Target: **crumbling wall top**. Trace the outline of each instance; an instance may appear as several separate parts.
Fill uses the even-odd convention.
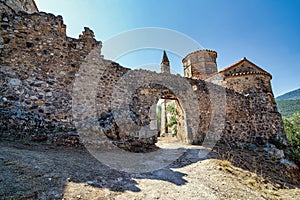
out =
[[[7,5],[17,12],[22,11],[24,11],[28,13],[32,13],[39,12],[38,8],[34,0],[4,0],[6,1],[1,0],[1,2],[5,3]]]

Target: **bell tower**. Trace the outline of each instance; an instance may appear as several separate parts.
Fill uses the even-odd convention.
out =
[[[166,51],[164,51],[163,54],[163,56],[161,64],[161,73],[170,73],[170,63],[166,53]]]

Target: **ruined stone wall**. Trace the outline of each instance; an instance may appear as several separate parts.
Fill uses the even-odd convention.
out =
[[[125,145],[134,146],[131,151],[141,151],[147,145],[152,145],[156,142],[157,130],[155,109],[158,100],[164,95],[170,94],[176,96],[183,109],[181,129],[187,131],[179,136],[183,142],[201,144],[205,138],[221,138],[225,141],[238,145],[243,143],[258,142],[264,143],[277,134],[283,137],[282,123],[279,112],[267,109],[260,100],[260,93],[256,93],[253,87],[253,95],[248,97],[228,89],[200,80],[185,78],[175,75],[163,73],[157,73],[144,70],[131,70],[123,67],[111,61],[104,60],[100,55],[96,55],[103,65],[99,79],[90,86],[96,89],[95,100],[87,99],[94,102],[96,110],[96,121],[108,138],[118,141],[121,148]],[[32,139],[41,140],[62,141],[65,135],[75,132],[74,119],[72,112],[72,96],[74,81],[79,75],[79,69],[83,72],[88,70],[87,57],[93,48],[101,48],[101,43],[95,40],[93,32],[86,27],[78,39],[66,37],[66,27],[63,22],[62,17],[42,12],[30,14],[22,12],[17,13],[9,6],[0,1],[1,6],[0,15],[1,28],[0,43],[0,92],[0,107],[1,115],[0,130],[1,134],[16,135],[20,137],[28,136]],[[227,98],[223,101],[218,101],[223,95]],[[87,95],[90,91],[84,91]]]
[[[30,13],[39,12],[34,0],[5,0],[6,5],[10,6],[12,8],[16,11],[18,12],[19,11],[24,11],[28,13]]]
[[[101,75],[97,86],[96,87],[98,88],[96,97],[95,101],[96,103],[97,113],[100,114],[100,112],[106,112],[112,109],[111,102],[112,104],[112,99],[114,98],[113,94],[114,90],[118,84],[119,79],[130,70],[130,69],[122,67],[118,64],[110,61],[105,61],[105,67],[106,65],[105,70]]]
[[[279,112],[274,112],[265,108],[264,105],[259,102],[259,98],[253,97],[245,97],[239,94],[235,94],[232,96],[227,94],[227,105],[226,122],[226,126],[224,132],[225,137],[228,142],[237,144],[250,142],[256,144],[261,144],[265,143],[271,139],[276,137],[276,135],[282,136],[284,137],[281,118]]]
[[[86,27],[79,39],[70,38],[66,36],[66,27],[63,23],[62,17],[42,12],[30,14],[22,13],[17,13],[10,7],[0,1],[0,21],[1,25],[0,46],[1,99],[0,104],[4,109],[1,118],[10,117],[9,120],[2,120],[1,129],[12,130],[16,127],[23,131],[29,130],[48,129],[51,127],[57,129],[63,129],[68,128],[72,124],[71,107],[71,94],[73,81],[76,73],[82,61],[92,48],[101,45],[94,38],[93,32]],[[20,123],[15,119],[17,116],[22,119]],[[24,111],[30,114],[23,116]],[[10,116],[9,112],[13,112],[13,117]]]
[[[233,145],[239,146],[248,143],[263,144],[276,137],[279,136],[284,138],[284,133],[282,127],[282,121],[280,115],[277,111],[266,109],[264,104],[261,103],[257,97],[251,96],[246,96],[225,88],[200,80],[188,79],[184,79],[171,74],[160,74],[146,71],[140,82],[133,79],[126,79],[126,84],[131,85],[140,85],[142,81],[146,84],[141,87],[135,88],[131,99],[123,93],[118,93],[119,98],[129,98],[130,103],[127,111],[131,114],[131,118],[138,127],[136,130],[127,131],[131,132],[137,131],[134,135],[138,137],[141,133],[139,128],[144,126],[149,128],[148,133],[153,134],[158,132],[156,124],[151,126],[154,118],[151,110],[162,96],[169,95],[176,97],[184,112],[182,115],[184,119],[180,122],[185,124],[179,129],[188,131],[178,135],[182,141],[194,144],[201,144],[206,139],[221,139]],[[176,82],[176,78],[178,82],[188,82],[188,85],[193,88],[193,92],[197,99],[196,103],[191,106],[198,106],[197,113],[189,113],[190,117],[187,116],[187,110],[190,106],[184,97],[187,96],[190,102],[194,100],[187,94],[178,92],[166,87],[166,82]],[[197,124],[197,131],[190,135],[189,127],[195,124]],[[122,133],[124,137],[128,133]]]
[[[182,77],[165,73],[157,73],[145,70],[141,70],[129,71],[121,76],[113,72],[117,71],[120,72],[117,68],[113,67],[105,71],[112,71],[110,78],[115,81],[108,81],[113,83],[112,84],[108,83],[105,79],[101,80],[99,86],[105,84],[105,88],[97,93],[98,110],[97,110],[100,116],[100,121],[106,135],[112,139],[122,139],[124,141],[133,141],[138,139],[141,144],[154,144],[158,135],[156,111],[156,107],[159,99],[167,95],[177,96],[181,106],[185,109],[189,106],[188,99],[184,92],[186,88],[183,88],[179,85],[184,84],[190,87],[189,83]],[[185,142],[192,142],[194,139],[186,134],[180,138]],[[191,120],[197,116],[189,115],[190,120],[185,126],[192,124]],[[109,98],[105,100],[101,98],[104,95]],[[198,100],[195,100],[196,106],[198,105]],[[106,73],[104,73],[103,77],[107,77]],[[114,79],[112,75],[115,75]],[[198,126],[198,124],[193,125]]]

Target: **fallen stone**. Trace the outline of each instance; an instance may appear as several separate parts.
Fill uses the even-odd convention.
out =
[[[280,163],[284,165],[288,168],[297,169],[299,168],[295,163],[284,158],[281,158],[280,161]]]
[[[18,86],[22,85],[22,83],[20,79],[18,79],[14,78],[10,80],[9,83],[10,86]]]

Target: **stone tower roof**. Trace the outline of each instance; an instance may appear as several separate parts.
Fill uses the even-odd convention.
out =
[[[33,5],[35,9],[39,12],[39,10],[35,2],[35,0],[32,0]]]
[[[162,61],[161,63],[169,63],[169,60],[165,50],[164,49]]]
[[[163,56],[161,64],[161,72],[164,73],[170,73],[170,63],[166,53],[166,51],[164,51],[163,54]]]

